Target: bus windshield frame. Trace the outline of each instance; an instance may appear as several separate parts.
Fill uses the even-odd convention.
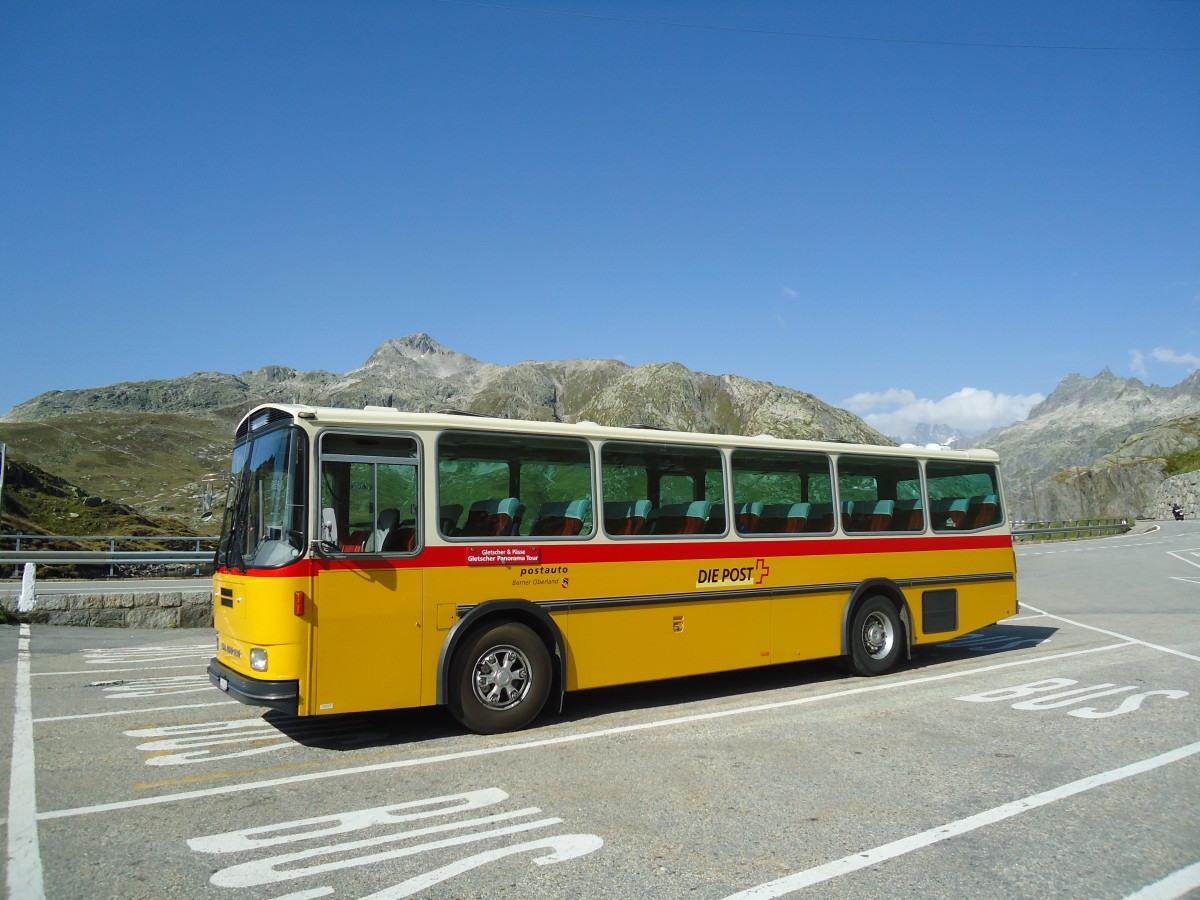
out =
[[[269,569],[285,566],[301,558],[307,545],[308,515],[306,466],[307,438],[301,429],[283,424],[259,432],[251,431],[235,446],[227,502],[216,560],[217,567],[232,570]]]

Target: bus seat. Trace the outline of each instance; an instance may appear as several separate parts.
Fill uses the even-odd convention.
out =
[[[834,507],[832,503],[818,503],[810,505],[809,519],[803,531],[810,533],[828,533],[834,531]]]
[[[897,500],[892,521],[892,530],[903,531],[924,531],[924,516],[921,501],[917,499]]]
[[[572,536],[582,534],[584,526],[590,515],[591,502],[588,498],[570,501],[548,502],[541,505],[536,519],[530,531],[530,535],[545,536]]]
[[[398,528],[400,521],[400,514],[397,508],[384,508],[378,516],[376,527],[364,549],[368,552],[382,552],[391,533]]]
[[[511,535],[519,535],[526,508],[526,504],[519,504],[515,512],[510,530]]]
[[[340,550],[344,552],[362,552],[368,539],[370,538],[372,532],[368,529],[361,529],[350,532],[345,541],[339,543]]]
[[[969,530],[995,524],[998,517],[998,499],[996,495],[991,494],[972,497],[969,499],[965,527]]]
[[[763,501],[748,501],[735,505],[735,528],[738,533],[753,533],[756,529],[759,518],[762,513]],[[709,517],[704,529],[704,533],[711,534],[720,534],[724,532],[726,527],[725,512],[726,508],[725,504],[714,504],[709,513]]]
[[[414,522],[410,521],[401,525],[390,533],[386,542],[381,549],[385,552],[412,552],[416,547],[416,528]]]
[[[934,530],[960,529],[964,526],[968,508],[968,501],[964,498],[942,498],[932,501],[932,520]]]
[[[696,534],[702,532],[708,520],[712,505],[711,501],[693,501],[689,503],[670,504],[653,511],[651,515],[651,533],[658,535],[665,534]]]
[[[704,533],[709,534],[719,534],[723,532],[726,526],[725,517],[725,510],[726,508],[724,504],[714,504],[710,511],[709,517],[703,529]]]
[[[737,506],[735,510],[736,514],[736,528],[739,533],[752,533],[756,531],[764,509],[764,501],[748,501]]]
[[[808,522],[811,509],[810,504],[806,503],[782,504],[770,504],[763,507],[761,516],[758,521],[757,533],[799,533],[804,531]]]
[[[844,522],[844,529],[849,532],[864,532],[885,531],[890,529],[894,509],[895,501],[891,500],[857,500],[845,502],[846,518]]]
[[[612,501],[604,503],[604,523],[606,532],[611,535],[634,535],[644,533],[651,506],[649,499],[641,499],[625,501]]]
[[[473,503],[468,512],[461,534],[465,536],[500,536],[509,534],[520,504],[517,498],[510,497],[502,499],[479,500]]]
[[[461,504],[453,504],[441,506],[439,512],[440,529],[443,534],[449,535],[453,533],[457,525],[459,517],[461,516],[463,508]]]

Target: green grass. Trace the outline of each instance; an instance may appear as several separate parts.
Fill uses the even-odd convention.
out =
[[[219,521],[200,522],[201,477],[210,472],[228,472],[237,410],[215,418],[168,414],[106,412],[62,417],[34,422],[0,423],[0,440],[7,444],[9,463],[21,462],[57,476],[86,496],[105,499],[107,506],[129,508],[127,514],[54,496],[52,490],[39,500],[30,494],[19,498],[21,509],[9,511],[11,478],[5,484],[3,518],[0,523],[6,533],[17,531],[9,522],[10,515],[38,525],[35,530],[47,534],[47,526],[55,524],[54,532],[95,533],[134,533],[121,526],[137,527],[131,516],[141,516],[177,532],[211,534],[219,530]]]

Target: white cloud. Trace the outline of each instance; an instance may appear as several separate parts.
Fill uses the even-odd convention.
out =
[[[964,388],[939,400],[919,398],[908,389],[892,389],[882,392],[857,394],[842,403],[845,408],[863,417],[868,424],[887,435],[907,435],[920,423],[948,425],[968,436],[975,436],[989,429],[1023,420],[1035,405],[1045,399],[1043,394],[1010,395],[969,387]]]
[[[1189,373],[1193,370],[1200,368],[1200,356],[1190,353],[1181,353],[1171,349],[1159,347],[1147,355],[1139,349],[1130,350],[1130,371],[1134,376],[1144,379],[1151,377],[1146,363],[1151,362],[1185,366]],[[1176,376],[1166,375],[1170,378]]]
[[[916,394],[906,389],[891,389],[884,392],[865,392],[857,394],[846,400],[842,404],[844,408],[859,415],[861,415],[879,407],[898,406],[902,407],[917,402]]]
[[[1145,364],[1146,356],[1139,350],[1131,350],[1130,369],[1133,374],[1138,377],[1143,378],[1149,376]]]
[[[781,284],[780,287],[784,295],[791,299],[795,299],[799,296],[798,291]]]
[[[1200,368],[1200,356],[1184,353],[1178,353],[1172,350],[1163,348],[1156,348],[1151,355],[1156,361],[1174,364],[1184,365],[1191,369]]]

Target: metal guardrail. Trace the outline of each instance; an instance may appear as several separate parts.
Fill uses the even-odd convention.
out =
[[[1098,537],[1107,534],[1125,533],[1132,529],[1132,521],[1128,518],[1101,518],[1070,521],[1028,523],[1016,522],[1012,531],[1014,541],[1029,539],[1035,541],[1093,537]],[[1036,527],[1028,528],[1015,527],[1032,523]]]
[[[0,541],[15,541],[14,550],[0,550],[0,565],[18,565],[29,562],[46,565],[108,565],[110,576],[116,564],[201,565],[213,559],[214,551],[201,549],[203,544],[218,541],[217,536],[140,536],[118,535],[54,535],[0,534]],[[42,544],[56,542],[100,542],[108,542],[107,549],[94,550],[72,549],[66,550],[44,549],[29,549],[28,544],[35,542]],[[183,543],[193,545],[195,550],[118,550],[116,545],[141,542],[169,543]]]

